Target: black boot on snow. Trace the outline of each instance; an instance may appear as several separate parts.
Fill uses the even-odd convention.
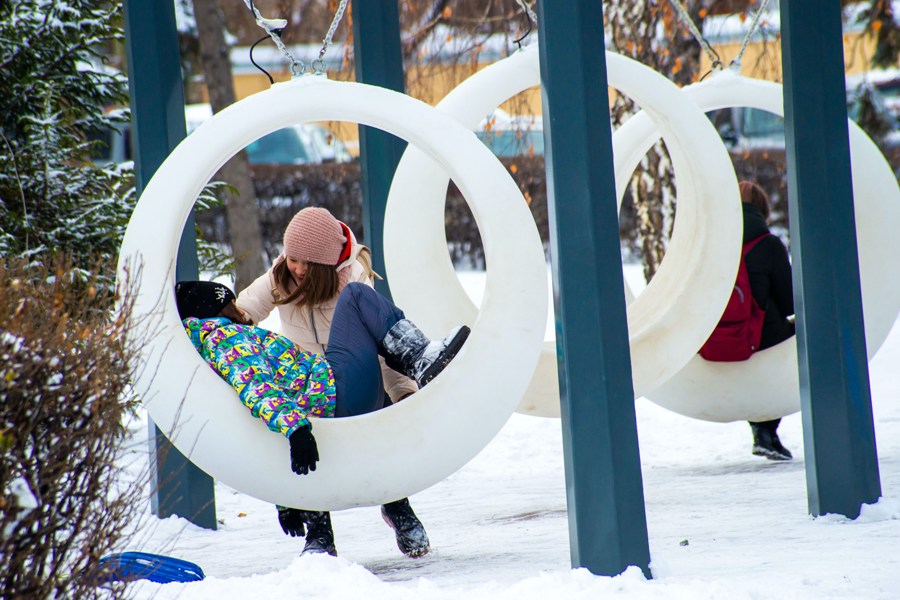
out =
[[[422,557],[430,551],[430,542],[423,526],[413,511],[407,498],[386,504],[381,507],[382,516],[387,524],[395,531],[397,544],[402,553],[413,558]]]
[[[792,456],[791,452],[783,446],[778,436],[775,428],[763,423],[750,423],[754,438],[752,454],[758,456],[762,456],[770,460],[781,461],[791,460]]]
[[[430,341],[411,321],[404,319],[397,322],[388,332],[379,345],[389,367],[415,380],[420,388],[424,386],[438,375],[457,354],[466,340],[471,330],[465,325],[457,327],[441,340]]]
[[[312,554],[328,554],[332,556],[337,556],[330,516],[330,512],[308,511],[303,511],[303,515],[307,530],[306,537],[306,542],[301,555]]]

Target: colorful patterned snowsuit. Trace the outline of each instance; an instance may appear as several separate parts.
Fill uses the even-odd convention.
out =
[[[189,317],[183,320],[186,331],[195,347],[208,364],[237,391],[241,401],[254,415],[264,420],[270,430],[279,432],[288,438],[296,429],[309,423],[307,416],[330,417],[334,415],[336,398],[334,377],[331,368],[323,356],[299,350],[290,340],[273,332],[253,326],[237,324],[226,318],[199,319]]]

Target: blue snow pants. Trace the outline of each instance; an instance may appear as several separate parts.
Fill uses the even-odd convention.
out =
[[[400,320],[405,318],[404,313],[390,301],[370,287],[359,282],[351,282],[343,289],[339,297],[332,322],[325,355],[334,375],[336,395],[335,417],[345,417],[368,413],[382,408],[386,403],[379,360],[379,346],[388,331]]]

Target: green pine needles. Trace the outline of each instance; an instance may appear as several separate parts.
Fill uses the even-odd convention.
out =
[[[104,54],[122,39],[121,4],[82,0],[20,0],[12,3],[0,3],[0,115],[0,256],[24,256],[38,264],[49,256],[64,254],[72,257],[76,273],[82,273],[100,257],[112,264],[134,203],[133,174],[130,165],[97,166],[90,160],[98,135],[128,120],[126,76],[105,64]],[[100,279],[111,288],[113,272]]]

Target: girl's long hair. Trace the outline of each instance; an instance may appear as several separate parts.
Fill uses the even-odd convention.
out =
[[[361,246],[360,250],[357,256],[357,260],[363,267],[366,278],[373,280],[378,279],[383,279],[373,268],[373,262],[370,249],[365,246]]]
[[[301,307],[305,306],[314,307],[332,299],[339,293],[339,276],[335,267],[316,263],[308,263],[308,269],[299,287],[295,282],[287,266],[287,259],[281,259],[273,268],[273,275],[275,282],[273,293],[277,305],[295,304]]]
[[[276,305],[296,304],[301,307],[305,306],[313,307],[333,299],[341,291],[340,276],[336,268],[328,265],[313,263],[308,263],[308,269],[301,285],[297,286],[287,266],[287,260],[282,258],[273,266],[273,277],[275,281],[275,287],[273,293]],[[362,245],[356,259],[360,262],[368,278],[381,278],[372,268],[371,250]]]

